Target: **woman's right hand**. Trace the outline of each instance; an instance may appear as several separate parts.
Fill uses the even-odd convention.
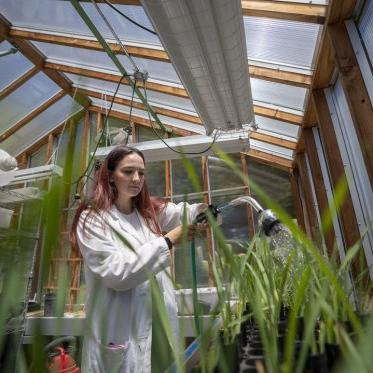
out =
[[[168,232],[165,236],[169,238],[174,245],[179,243],[181,240],[183,233],[183,225],[180,225]],[[201,231],[206,230],[208,224],[190,224],[187,226],[187,230],[186,239],[189,241],[193,239],[197,231]]]

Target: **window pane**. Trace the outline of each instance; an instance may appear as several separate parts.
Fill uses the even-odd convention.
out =
[[[275,201],[288,213],[290,217],[294,217],[294,211],[293,202],[289,177],[287,172],[255,161],[249,157],[248,168],[249,178],[255,182],[269,197]],[[253,197],[258,199],[258,202],[263,205],[263,208],[266,208],[263,201],[262,202],[258,196],[257,198],[252,190]]]
[[[137,142],[141,142],[154,140],[158,139],[158,138],[152,129],[150,128],[138,125],[136,125],[136,136]]]
[[[185,195],[197,192],[193,187],[192,182],[184,165],[181,159],[177,160],[171,160],[172,170],[172,195]],[[201,158],[193,158],[188,160],[192,165],[195,172],[198,178],[198,183],[201,191],[202,189],[202,179]]]
[[[0,102],[1,122],[0,132],[5,131],[19,120],[35,109],[59,91],[59,87],[43,73],[38,73],[37,75],[30,79]]]
[[[210,186],[211,190],[222,189],[240,186],[244,184],[239,175],[238,175],[228,166],[220,158],[214,157],[208,157],[208,168],[209,172]],[[230,157],[235,163],[240,171],[242,170],[240,156],[239,154],[231,154]]]
[[[222,230],[227,243],[232,246],[235,253],[240,253],[245,252],[244,245],[248,242],[249,236],[246,206],[243,205],[223,210],[222,215],[223,222],[220,227]],[[232,191],[227,191],[216,193],[213,192],[211,198],[213,204],[219,207],[223,206],[237,197],[245,195],[244,188]]]
[[[0,90],[6,87],[25,73],[34,66],[33,64],[19,52],[18,53],[9,55],[5,57],[0,58]],[[0,45],[0,52],[6,51],[12,47],[12,45],[6,41],[3,41]]]
[[[155,196],[159,196],[161,197],[165,195],[165,161],[159,162],[153,162],[146,165],[145,177],[149,188],[150,195]]]

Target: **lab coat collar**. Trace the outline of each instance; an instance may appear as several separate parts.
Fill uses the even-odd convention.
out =
[[[135,238],[140,244],[142,243],[140,237],[139,239],[139,234],[136,229],[133,228],[132,224],[131,224],[124,218],[122,213],[119,211],[115,205],[114,204],[109,212],[109,213],[115,223],[119,225],[120,229],[125,231]],[[146,229],[146,225],[141,215],[140,215],[137,210],[136,213],[140,221],[141,225],[144,230]]]

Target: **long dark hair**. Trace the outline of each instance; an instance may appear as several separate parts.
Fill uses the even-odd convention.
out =
[[[118,196],[117,190],[114,184],[110,182],[110,175],[116,168],[119,162],[127,156],[134,153],[139,155],[143,160],[145,165],[145,159],[142,152],[135,148],[124,146],[117,146],[109,153],[100,167],[95,176],[93,187],[88,196],[85,200],[81,202],[78,208],[73,221],[70,233],[70,241],[75,249],[77,246],[77,238],[76,231],[80,216],[83,211],[88,210],[88,213],[84,221],[83,230],[88,217],[93,211],[107,212],[111,209]],[[144,219],[149,229],[160,236],[161,232],[158,219],[158,215],[166,204],[166,200],[159,198],[150,197],[146,179],[139,194],[132,198],[133,207],[137,209]]]

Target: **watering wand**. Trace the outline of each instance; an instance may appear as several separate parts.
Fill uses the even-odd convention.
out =
[[[193,303],[195,324],[197,335],[200,335],[201,330],[199,320],[198,300],[197,283],[196,261],[195,242],[195,238],[193,237],[190,247],[191,249],[191,255],[192,277],[192,285]],[[197,215],[192,224],[197,225],[195,224],[207,223],[208,219],[207,212],[205,211]],[[220,212],[221,212],[219,208],[213,205],[208,205],[208,211],[216,218]]]

